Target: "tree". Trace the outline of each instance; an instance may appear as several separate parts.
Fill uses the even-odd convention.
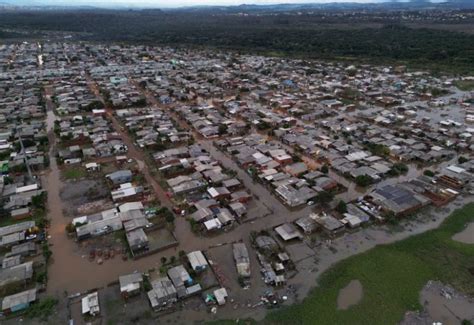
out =
[[[322,166],[320,170],[322,173],[327,174],[329,172],[329,168],[326,164]]]
[[[370,176],[366,175],[360,175],[355,178],[355,182],[358,186],[365,187],[370,186],[368,185],[372,184],[372,179]]]
[[[223,124],[220,124],[218,128],[218,131],[219,135],[223,135],[227,133],[228,128],[227,125]]]
[[[469,161],[469,159],[463,156],[460,156],[458,159],[458,163],[461,164],[462,164]]]
[[[95,100],[88,104],[85,108],[86,111],[91,111],[95,109],[102,109],[104,108],[104,104],[100,101],[99,100]]]
[[[426,170],[422,173],[426,176],[430,177],[434,177],[435,175],[436,174],[432,171],[427,169],[428,170]]]
[[[166,264],[167,260],[167,259],[164,255],[163,258],[162,256],[160,260],[163,265]]]
[[[408,166],[402,163],[395,163],[392,167],[388,173],[392,176],[396,176],[407,173],[409,169]]]
[[[336,208],[336,212],[337,211],[342,214],[347,212],[347,204],[342,200],[340,200]]]
[[[326,191],[322,191],[316,195],[315,200],[316,202],[322,205],[325,205],[332,201],[333,197],[334,199],[334,195],[332,192]]]

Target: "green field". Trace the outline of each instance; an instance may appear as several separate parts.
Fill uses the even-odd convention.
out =
[[[474,80],[459,80],[454,83],[457,88],[463,91],[470,91],[474,90]]]
[[[421,307],[418,300],[420,291],[429,280],[438,280],[450,284],[462,292],[474,295],[474,246],[453,241],[450,237],[464,229],[466,223],[474,221],[474,202],[452,213],[439,228],[390,245],[379,246],[365,253],[351,257],[337,264],[321,276],[319,284],[301,304],[292,306],[270,313],[266,319],[266,323],[306,324],[395,324],[402,320],[405,312],[409,310],[419,310]],[[362,283],[364,295],[360,303],[344,311],[337,310],[337,297],[340,289],[344,288],[352,279],[358,279]]]
[[[85,169],[81,167],[77,167],[79,168],[71,168],[64,170],[63,169],[62,176],[67,180],[74,180],[82,178],[86,176],[87,174]]]

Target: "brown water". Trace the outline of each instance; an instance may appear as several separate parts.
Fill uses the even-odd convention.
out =
[[[470,320],[474,319],[474,301],[473,299],[458,293],[450,287],[444,286],[440,283],[430,281],[423,289],[420,294],[420,302],[433,322],[440,322],[444,325],[456,325],[461,323],[461,321],[465,319]]]
[[[464,230],[456,234],[452,237],[453,240],[464,243],[469,244],[474,244],[474,223],[471,223],[467,225],[467,226]]]
[[[363,296],[363,289],[362,285],[359,280],[352,280],[348,285],[340,290],[338,295],[337,302],[337,309],[342,310],[347,310],[352,306],[358,304],[362,300]]]

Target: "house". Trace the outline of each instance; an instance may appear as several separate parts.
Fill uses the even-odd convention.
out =
[[[82,298],[81,302],[82,306],[82,314],[85,315],[95,316],[99,314],[100,312],[99,299],[98,292],[94,292],[89,294]]]
[[[119,170],[112,173],[106,175],[106,179],[107,178],[115,185],[119,185],[125,183],[131,182],[132,180],[132,172],[129,170]]]
[[[293,224],[289,223],[286,223],[279,226],[274,229],[277,234],[285,241],[289,241],[295,239],[303,239],[303,236]]]
[[[36,296],[37,290],[35,289],[31,289],[25,291],[8,296],[4,296],[2,303],[2,311],[5,315],[19,311],[27,309],[31,304],[37,300],[37,294]]]
[[[399,184],[395,185],[387,185],[381,188],[377,188],[371,193],[369,195],[374,203],[380,205],[384,210],[393,212],[396,215],[401,215],[410,213],[430,203],[430,200],[425,197],[413,192],[407,187],[403,186],[403,184]]]
[[[322,215],[314,214],[310,214],[310,218],[314,220],[321,228],[325,234],[331,237],[333,237],[341,233],[345,230],[345,227],[343,223],[337,219],[332,216],[324,214]]]
[[[222,288],[217,289],[213,291],[214,297],[215,297],[218,304],[219,305],[224,305],[226,301],[225,300],[228,296],[228,294],[225,288],[222,287]]]
[[[301,228],[305,234],[310,234],[316,230],[317,229],[317,225],[315,221],[311,218],[308,216],[300,218],[299,219],[295,221],[295,224]]]
[[[126,299],[132,296],[136,295],[140,293],[141,286],[143,282],[143,277],[142,273],[133,273],[127,275],[121,276],[119,277],[120,291],[122,297]]]
[[[167,274],[176,289],[178,297],[179,298],[186,296],[188,294],[186,288],[193,285],[193,280],[183,265],[179,265],[168,269]]]
[[[250,260],[247,248],[245,244],[243,243],[234,243],[233,246],[233,253],[234,259],[239,276],[246,278],[250,277]]]
[[[207,190],[207,191],[211,198],[217,200],[221,200],[227,198],[229,198],[231,193],[230,192],[226,187],[212,187]]]
[[[204,255],[201,251],[194,251],[187,254],[188,259],[192,269],[197,272],[203,271],[203,270],[207,269],[208,265],[208,263]]]
[[[302,162],[299,162],[288,165],[285,167],[285,171],[291,175],[297,177],[307,172],[308,170],[306,165]]]
[[[143,229],[144,228],[138,228],[127,232],[126,235],[127,241],[132,254],[135,254],[148,250],[149,246],[149,241],[147,236]]]
[[[31,212],[29,207],[25,207],[23,208],[15,209],[10,212],[12,218],[16,220],[20,220],[29,217],[31,214]]]
[[[151,282],[152,289],[147,293],[150,303],[151,307],[155,310],[159,310],[165,307],[170,306],[177,301],[178,298],[176,289],[171,281],[168,277],[164,277],[158,279]]]
[[[246,215],[247,211],[247,209],[243,203],[239,202],[234,202],[229,204],[229,208],[236,217],[241,218],[242,218]]]

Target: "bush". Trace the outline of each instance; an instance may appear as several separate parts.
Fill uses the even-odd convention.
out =
[[[435,175],[435,173],[433,171],[429,170],[425,170],[423,173],[424,175],[430,177],[434,177]]]
[[[347,204],[342,200],[340,200],[336,208],[336,212],[337,211],[342,214],[347,212]]]
[[[315,200],[316,202],[321,204],[323,205],[327,204],[332,201],[333,197],[334,199],[334,194],[330,192],[326,191],[322,191],[316,195]]]
[[[327,174],[329,172],[329,168],[326,164],[322,166],[320,170],[322,173]]]
[[[408,166],[402,163],[395,163],[392,167],[388,173],[389,175],[394,176],[399,176],[399,175],[407,173],[409,169]]]
[[[52,313],[55,306],[58,302],[58,300],[54,298],[50,297],[46,297],[46,298],[34,304],[27,310],[26,315],[29,318],[38,318],[42,320],[46,320]]]
[[[365,187],[370,186],[368,185],[372,184],[372,179],[370,176],[366,175],[360,175],[355,178],[355,182],[358,186]]]

